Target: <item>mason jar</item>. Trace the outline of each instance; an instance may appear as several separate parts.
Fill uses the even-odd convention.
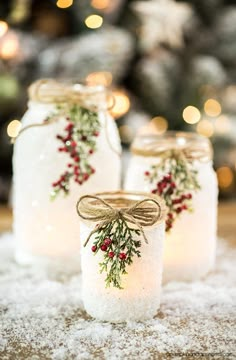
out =
[[[81,249],[82,286],[82,298],[86,312],[96,319],[112,322],[122,322],[132,320],[142,320],[149,319],[155,316],[160,305],[162,273],[162,260],[165,231],[165,207],[163,202],[157,195],[133,192],[108,192],[99,194],[90,195],[80,199],[77,206],[80,217],[81,239],[84,245]]]
[[[125,189],[135,191],[147,191],[159,194],[165,199],[168,211],[166,223],[166,238],[164,250],[164,272],[163,276],[164,282],[173,280],[182,281],[196,280],[204,276],[214,267],[216,251],[217,214],[218,192],[217,178],[212,165],[212,148],[209,140],[194,133],[176,132],[168,132],[162,136],[154,135],[138,136],[134,141],[131,147],[132,156],[125,181]]]
[[[88,192],[119,189],[121,165],[120,156],[121,149],[119,137],[115,122],[108,112],[106,101],[106,91],[103,87],[60,83],[54,80],[40,80],[29,87],[29,99],[28,108],[22,119],[22,129],[14,144],[13,167],[13,184],[14,232],[16,243],[16,259],[20,264],[43,263],[51,262],[55,260],[79,265],[79,251],[80,247],[79,228],[75,206],[78,196]],[[94,118],[96,122],[96,133],[92,134],[89,124],[93,124]],[[86,117],[83,125],[79,114]],[[73,136],[77,136],[77,143],[73,140]]]

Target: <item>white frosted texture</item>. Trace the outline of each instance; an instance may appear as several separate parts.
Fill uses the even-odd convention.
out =
[[[148,240],[148,245],[137,235],[133,238],[141,240],[142,244],[140,249],[141,253],[141,258],[133,256],[133,264],[127,267],[128,275],[122,275],[122,285],[123,289],[118,289],[111,286],[107,288],[105,282],[106,273],[100,273],[99,263],[103,258],[103,254],[100,250],[95,256],[91,249],[95,235],[92,236],[87,246],[81,248],[82,286],[82,298],[85,309],[89,315],[97,319],[116,323],[131,320],[144,320],[149,319],[156,315],[160,302],[163,259],[164,222],[159,224],[155,227],[144,230]],[[85,241],[92,228],[81,222],[81,241]]]
[[[199,191],[193,193],[193,206],[194,210],[192,213],[184,212],[177,218],[170,232],[166,234],[166,238],[164,248],[164,263],[163,282],[175,280],[180,281],[190,281],[198,279],[207,274],[214,267],[215,261],[216,243],[217,221],[218,188],[216,175],[212,167],[212,161],[206,163],[195,161],[194,166],[198,173],[198,178],[201,188]],[[125,182],[125,190],[145,191],[149,192],[156,186],[145,181],[144,172],[157,162],[154,157],[146,158],[139,156],[133,156],[130,163]]]
[[[66,122],[62,117],[58,122],[45,126],[31,128],[22,133],[16,141],[14,148],[13,165],[14,176],[13,177],[14,231],[16,239],[16,257],[19,262],[25,264],[35,262],[42,262],[54,259],[61,260],[75,259],[77,264],[79,260],[80,241],[79,236],[79,221],[75,206],[78,199],[81,195],[91,192],[120,189],[120,157],[112,151],[107,141],[107,135],[115,148],[120,152],[120,143],[117,129],[113,119],[108,116],[106,123],[104,114],[99,112],[99,117],[102,128],[97,139],[97,151],[90,158],[91,165],[97,170],[82,186],[71,181],[70,194],[66,197],[61,194],[53,201],[49,200],[52,189],[52,185],[66,169],[69,159],[68,154],[62,153],[57,150],[61,143],[56,138],[56,134],[63,134]],[[33,123],[41,123],[54,109],[54,105],[30,102],[29,107],[22,120],[23,127]],[[105,122],[107,126],[105,131]]]

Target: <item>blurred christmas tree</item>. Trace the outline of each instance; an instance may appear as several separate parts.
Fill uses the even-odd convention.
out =
[[[144,1],[110,0],[13,0],[0,3],[0,178],[0,201],[7,198],[9,180],[11,175],[11,158],[12,148],[9,143],[8,135],[15,136],[20,125],[18,121],[26,109],[27,95],[26,90],[28,85],[37,78],[48,77],[60,77],[83,79],[92,84],[101,83],[112,87],[116,100],[116,104],[112,112],[117,121],[124,146],[129,145],[137,131],[162,133],[169,129],[177,129],[194,130],[212,139],[215,149],[215,161],[222,194],[235,195],[236,141],[236,1],[210,0],[195,0],[182,2],[171,0],[148,0]]]

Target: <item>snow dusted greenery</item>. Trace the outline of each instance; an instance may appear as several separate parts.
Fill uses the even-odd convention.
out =
[[[84,312],[81,300],[81,290],[80,275],[65,276],[58,268],[57,272],[19,267],[14,261],[13,256],[14,245],[11,234],[4,234],[0,240],[0,360],[7,360],[13,359],[36,360],[107,359],[111,360],[120,359],[184,359],[183,354],[192,355],[191,359],[235,359],[235,337],[232,330],[236,320],[236,298],[234,261],[236,254],[236,249],[231,248],[223,241],[219,241],[217,264],[215,271],[202,281],[191,283],[170,283],[164,286],[161,309],[155,319],[142,323],[131,323],[116,325],[95,321]]]

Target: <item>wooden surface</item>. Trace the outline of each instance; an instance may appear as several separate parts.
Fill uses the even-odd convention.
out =
[[[218,217],[218,233],[219,237],[225,238],[231,244],[236,246],[236,202],[220,202],[219,206]],[[0,205],[0,233],[2,232],[11,231],[12,227],[12,211],[8,208]]]

